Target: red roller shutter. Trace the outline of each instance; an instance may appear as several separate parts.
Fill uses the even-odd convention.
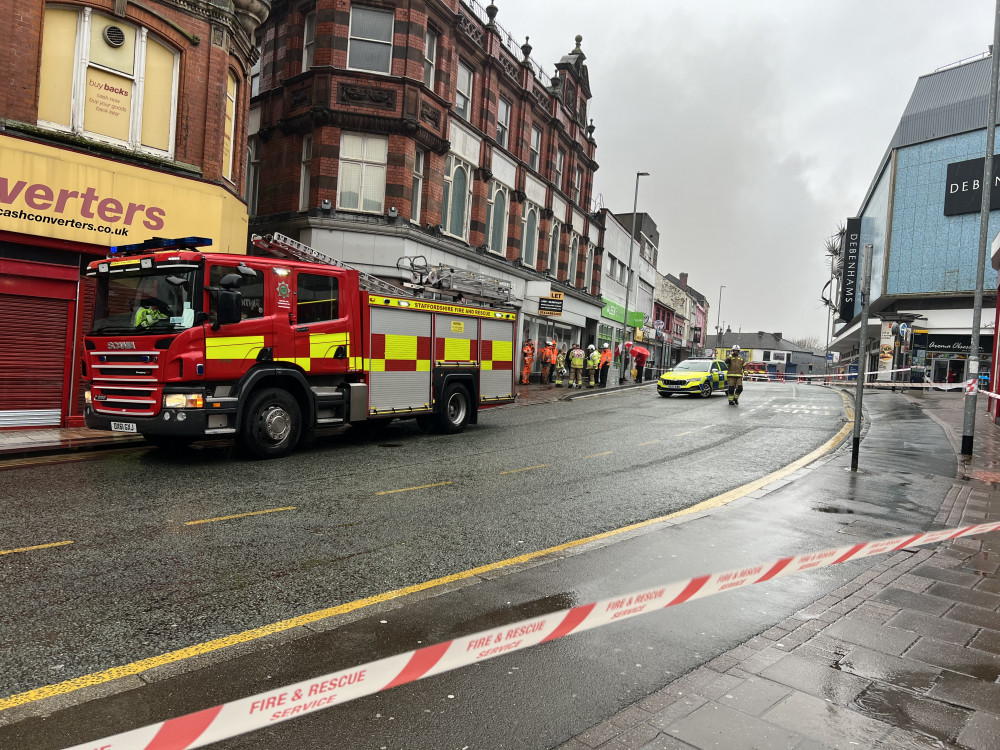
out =
[[[66,300],[0,294],[0,427],[60,425],[64,387],[68,319],[70,305]]]

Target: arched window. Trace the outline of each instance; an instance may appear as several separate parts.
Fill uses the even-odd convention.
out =
[[[562,224],[557,220],[553,219],[550,224],[549,256],[547,272],[555,276],[558,266],[558,261],[560,241],[560,236],[562,228]]]
[[[443,231],[447,234],[468,241],[468,219],[470,207],[471,189],[470,180],[471,166],[454,155],[449,155],[446,160],[444,179],[443,204],[442,214],[444,226]]]
[[[490,251],[500,255],[505,255],[507,235],[508,207],[508,189],[496,181],[491,181],[489,185],[486,220],[486,242]]]
[[[521,260],[526,266],[535,267],[537,260],[538,227],[539,209],[534,204],[526,203],[523,214],[522,221],[521,248]]]
[[[584,286],[586,291],[590,292],[593,284],[593,279],[595,256],[595,246],[588,242],[587,247],[585,267]]]

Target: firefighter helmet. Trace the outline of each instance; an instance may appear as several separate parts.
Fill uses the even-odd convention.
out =
[[[741,351],[741,349],[739,345],[737,344],[732,346],[732,351],[737,352]]]

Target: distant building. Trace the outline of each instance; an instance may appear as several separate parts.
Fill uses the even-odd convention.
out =
[[[707,317],[710,306],[705,296],[688,285],[688,275],[685,271],[677,277],[669,274],[659,276],[656,289],[656,297],[664,307],[673,310],[673,331],[669,331],[665,336],[671,336],[668,366],[693,356],[702,356],[705,352],[708,341],[706,334]]]
[[[656,281],[656,264],[659,236],[655,223],[648,214],[638,214],[636,218],[636,238],[631,238],[633,221],[632,214],[613,214],[605,208],[600,213],[604,228],[602,235],[603,253],[601,267],[604,272],[600,287],[603,305],[598,337],[600,344],[608,343],[613,347],[626,341],[638,342],[651,351],[651,363],[657,362],[655,331],[653,320],[653,293]],[[629,288],[627,325],[625,318],[626,287]],[[627,270],[631,255],[631,273]]]
[[[247,244],[247,212],[242,200],[250,88],[247,81],[256,54],[252,34],[271,8],[269,0],[103,1],[52,3],[0,0],[6,34],[0,91],[0,355],[0,427],[82,425],[80,370],[82,335],[91,322],[91,281],[80,282],[80,271],[91,260],[107,256],[107,246],[140,242],[153,237],[208,236],[218,252],[245,253]]]
[[[867,370],[876,368],[881,329],[897,321],[907,322],[913,335],[901,343],[896,367],[912,365],[937,382],[966,379],[976,279],[981,197],[991,58],[985,57],[920,76],[870,187],[859,206],[860,234],[855,240],[860,250],[867,244],[873,245],[871,320],[866,333],[872,358]],[[854,302],[840,312],[849,322],[836,324],[831,348],[840,354],[841,362],[857,356],[860,319],[860,295],[854,295]],[[984,306],[979,340],[984,360],[990,363],[994,342],[997,272],[990,266],[985,267]],[[993,239],[1000,227],[1000,194],[995,189],[988,236]]]
[[[773,375],[780,374],[784,377],[809,374],[818,375],[824,373],[825,361],[825,354],[817,354],[783,338],[782,333],[754,332],[733,332],[728,328],[720,337],[721,343],[715,347],[715,356],[724,359],[735,344],[741,347],[741,356],[747,362],[761,362],[765,364],[769,373]],[[713,342],[717,337],[712,336]]]

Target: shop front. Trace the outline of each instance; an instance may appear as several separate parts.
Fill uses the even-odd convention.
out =
[[[82,426],[79,349],[90,318],[88,288],[80,273],[88,262],[106,255],[108,246],[141,242],[154,236],[171,237],[198,236],[213,239],[213,251],[244,253],[246,249],[247,220],[245,204],[225,189],[204,182],[7,135],[0,135],[0,428]]]
[[[910,381],[928,381],[936,383],[963,383],[969,379],[968,362],[971,345],[971,335],[959,333],[943,333],[919,329],[914,329],[912,339],[912,358],[910,364]],[[980,355],[979,369],[981,384],[984,388],[989,386],[989,374],[992,370],[993,334],[981,334],[979,339]]]
[[[535,343],[535,353],[531,373],[540,374],[542,367],[541,351],[548,341],[554,341],[558,350],[569,350],[575,343],[585,347],[589,344],[597,344],[598,327],[596,323],[597,307],[592,303],[552,287],[548,282],[528,282],[526,286],[526,296],[521,312],[521,347],[529,340]],[[545,288],[539,293],[539,287],[534,285],[540,285]],[[519,361],[519,369],[524,364]]]

